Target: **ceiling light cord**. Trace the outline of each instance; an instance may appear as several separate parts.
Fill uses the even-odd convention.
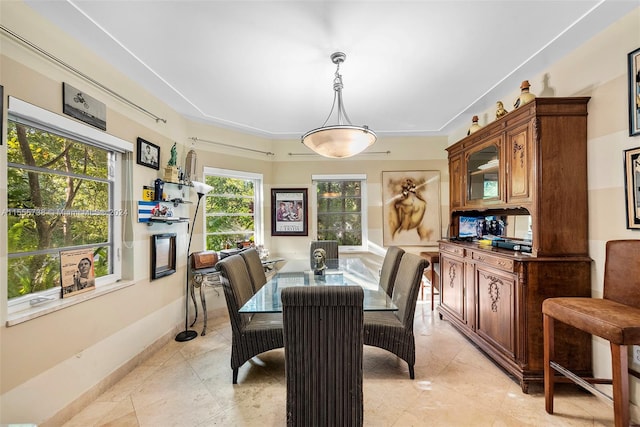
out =
[[[305,133],[301,139],[302,143],[316,153],[328,158],[347,158],[360,153],[373,144],[377,138],[376,134],[366,126],[354,126],[347,114],[345,109],[342,95],[343,83],[339,65],[347,58],[343,52],[336,52],[331,55],[331,60],[336,66],[333,84],[334,98],[330,112],[322,126]],[[336,108],[337,103],[337,124],[327,126]]]

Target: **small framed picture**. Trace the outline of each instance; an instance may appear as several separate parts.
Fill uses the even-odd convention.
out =
[[[106,128],[106,105],[67,83],[63,83],[63,112],[68,115],[104,131]]]
[[[152,280],[172,274],[176,272],[176,233],[168,233],[164,234],[151,235],[151,278]]]
[[[308,201],[306,188],[298,188],[296,189],[271,189],[271,207],[272,211],[271,220],[272,228],[271,232],[272,236],[308,236],[308,222],[307,211]]]
[[[137,139],[137,163],[144,166],[158,170],[159,170],[160,148],[159,146],[154,144],[139,137]]]
[[[629,95],[629,135],[632,136],[640,135],[640,48],[628,53],[628,73]]]
[[[95,275],[93,249],[84,249],[64,251],[60,251],[61,283],[62,297],[63,299],[77,294],[86,292],[95,289]]]
[[[627,216],[627,229],[640,229],[640,147],[629,149],[624,151],[625,177],[625,187]]]

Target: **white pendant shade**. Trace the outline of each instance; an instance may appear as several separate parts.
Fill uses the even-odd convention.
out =
[[[302,141],[306,146],[322,156],[332,158],[346,158],[358,154],[373,144],[376,140],[376,134],[366,127],[360,127],[348,125],[335,125],[314,129],[303,136]]]
[[[334,81],[334,101],[329,116],[322,126],[308,132],[302,136],[302,143],[315,152],[325,157],[332,158],[347,158],[362,152],[376,141],[377,137],[375,133],[366,126],[356,126],[352,125],[344,109],[342,98],[342,89],[343,87],[342,78],[339,72],[340,64],[346,59],[346,55],[341,52],[336,52],[331,55],[332,62],[337,65]],[[326,126],[335,108],[337,102],[337,124]]]

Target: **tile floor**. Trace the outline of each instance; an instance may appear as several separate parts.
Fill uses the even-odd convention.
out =
[[[532,384],[528,394],[523,394],[519,385],[451,326],[430,309],[429,295],[425,295],[425,301],[418,301],[415,320],[417,356],[415,381],[409,380],[406,364],[391,354],[376,348],[364,346],[364,425],[370,426],[613,426],[613,410],[608,403],[571,385],[558,385],[555,402],[556,415],[546,415],[542,385]],[[64,427],[111,426],[153,427],[172,426],[285,426],[285,388],[283,350],[275,350],[263,354],[241,367],[237,386],[231,383],[232,372],[229,365],[231,333],[227,317],[209,319],[208,334],[185,343],[170,342],[64,425]],[[196,325],[195,329],[200,331],[203,325]]]

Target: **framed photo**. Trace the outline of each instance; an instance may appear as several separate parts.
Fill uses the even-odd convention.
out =
[[[299,188],[297,189],[271,189],[271,207],[272,211],[271,220],[271,232],[272,236],[308,236],[308,218],[307,213],[308,203],[307,188]]]
[[[144,166],[158,170],[159,170],[160,148],[159,146],[154,144],[139,137],[137,139],[137,163]]]
[[[154,280],[175,273],[176,269],[176,233],[169,233],[165,234],[157,234],[151,236],[151,279]]]
[[[628,53],[628,73],[629,95],[629,136],[640,135],[640,48]]]
[[[106,130],[106,105],[67,83],[63,83],[63,112],[68,115],[102,130]]]
[[[93,249],[84,249],[64,251],[60,251],[61,283],[61,291],[63,299],[77,294],[86,292],[95,289],[95,275]]]
[[[627,229],[640,229],[640,147],[629,149],[624,151],[625,173],[625,187],[627,216]]]
[[[383,226],[383,246],[421,246],[436,245],[441,236],[440,176],[440,171],[382,171]]]

